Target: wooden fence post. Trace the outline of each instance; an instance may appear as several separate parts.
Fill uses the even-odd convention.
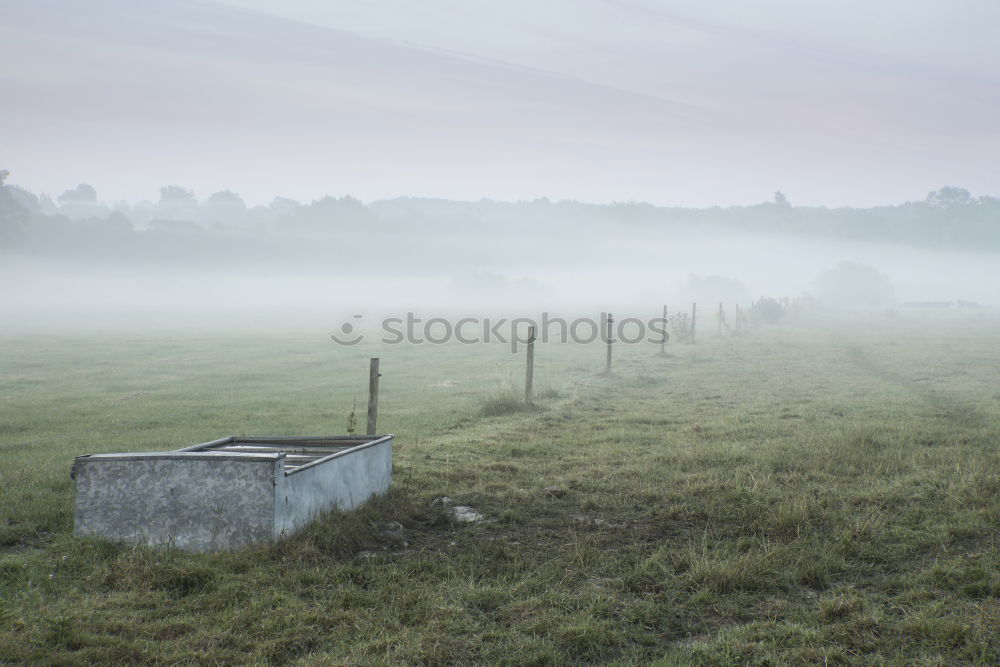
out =
[[[612,371],[612,351],[614,327],[613,328],[614,321],[612,313],[608,313],[607,318],[607,343],[606,366],[606,375],[610,376]]]
[[[378,404],[379,382],[380,373],[379,370],[379,358],[370,358],[370,365],[369,394],[367,422],[367,431],[368,435],[376,435]]]
[[[694,344],[695,342],[696,320],[696,302],[692,302],[691,321],[691,329],[690,333],[691,343]]]
[[[529,326],[529,335],[527,343],[526,366],[525,393],[525,404],[529,406],[533,404],[533,373],[534,351],[534,346],[536,335],[535,326]]]
[[[667,331],[667,320],[668,310],[666,304],[663,307],[663,333],[660,345],[660,356],[666,356],[665,349],[665,345],[667,341],[668,336]]]

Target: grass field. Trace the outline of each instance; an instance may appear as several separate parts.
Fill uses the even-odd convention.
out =
[[[620,348],[613,377],[601,377],[604,350],[598,345],[538,345],[536,371],[537,410],[502,413],[505,395],[521,383],[523,358],[501,345],[336,347],[322,333],[8,336],[0,347],[0,661],[52,664],[126,663],[303,664],[996,664],[1000,659],[1000,437],[1000,323],[991,318],[883,320],[874,316],[845,323],[758,329],[742,337],[668,346],[671,357],[659,358],[656,346]],[[363,413],[369,355],[382,357],[381,431],[397,434],[393,491],[351,515],[330,515],[287,541],[236,553],[197,555],[73,538],[71,458],[84,453],[172,449],[229,435],[341,434],[355,396]],[[444,496],[482,512],[483,522],[457,523],[437,499]]]

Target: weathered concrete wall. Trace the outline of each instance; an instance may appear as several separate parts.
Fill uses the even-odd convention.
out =
[[[283,454],[228,454],[171,452],[142,454],[110,454],[78,457],[74,465],[76,486],[75,529],[76,535],[94,535],[137,543],[172,546],[193,551],[233,549],[270,540],[274,531],[276,479],[284,479]]]
[[[234,549],[290,535],[314,520],[321,512],[335,508],[350,510],[390,488],[392,467],[392,436],[370,436],[367,443],[364,438],[344,437],[228,438],[172,452],[94,455],[77,457],[72,471],[76,482],[75,532],[79,535],[95,535],[129,542],[171,546],[193,551]]]
[[[392,438],[382,442],[358,448],[312,466],[293,471],[279,479],[275,491],[274,538],[292,534],[314,520],[321,512],[333,509],[349,510],[359,506],[373,496],[387,492],[391,483],[392,465]]]

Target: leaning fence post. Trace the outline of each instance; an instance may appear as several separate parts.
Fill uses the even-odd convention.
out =
[[[379,380],[380,375],[379,370],[379,358],[370,358],[370,365],[369,394],[367,422],[367,431],[368,435],[376,435],[378,404]]]
[[[533,404],[533,373],[534,351],[534,346],[536,334],[535,326],[530,326],[527,344],[526,365],[525,392],[525,404],[529,406]]]

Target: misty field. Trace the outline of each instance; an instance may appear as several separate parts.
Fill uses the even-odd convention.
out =
[[[706,332],[695,345],[668,344],[668,358],[648,344],[617,349],[614,376],[604,378],[602,346],[543,344],[536,348],[536,409],[507,411],[523,380],[523,358],[502,345],[335,346],[322,333],[27,335],[0,340],[0,662],[48,664],[128,663],[515,664],[996,664],[1000,657],[1000,456],[1000,323],[996,318],[884,317],[880,312],[844,321],[756,329],[745,336],[716,339]],[[393,491],[353,514],[331,515],[284,542],[229,554],[195,555],[72,537],[72,458],[85,453],[173,449],[230,435],[344,434],[354,399],[363,425],[369,355],[382,358],[380,431],[396,434]],[[449,504],[472,506],[485,520],[460,523],[448,511]]]

